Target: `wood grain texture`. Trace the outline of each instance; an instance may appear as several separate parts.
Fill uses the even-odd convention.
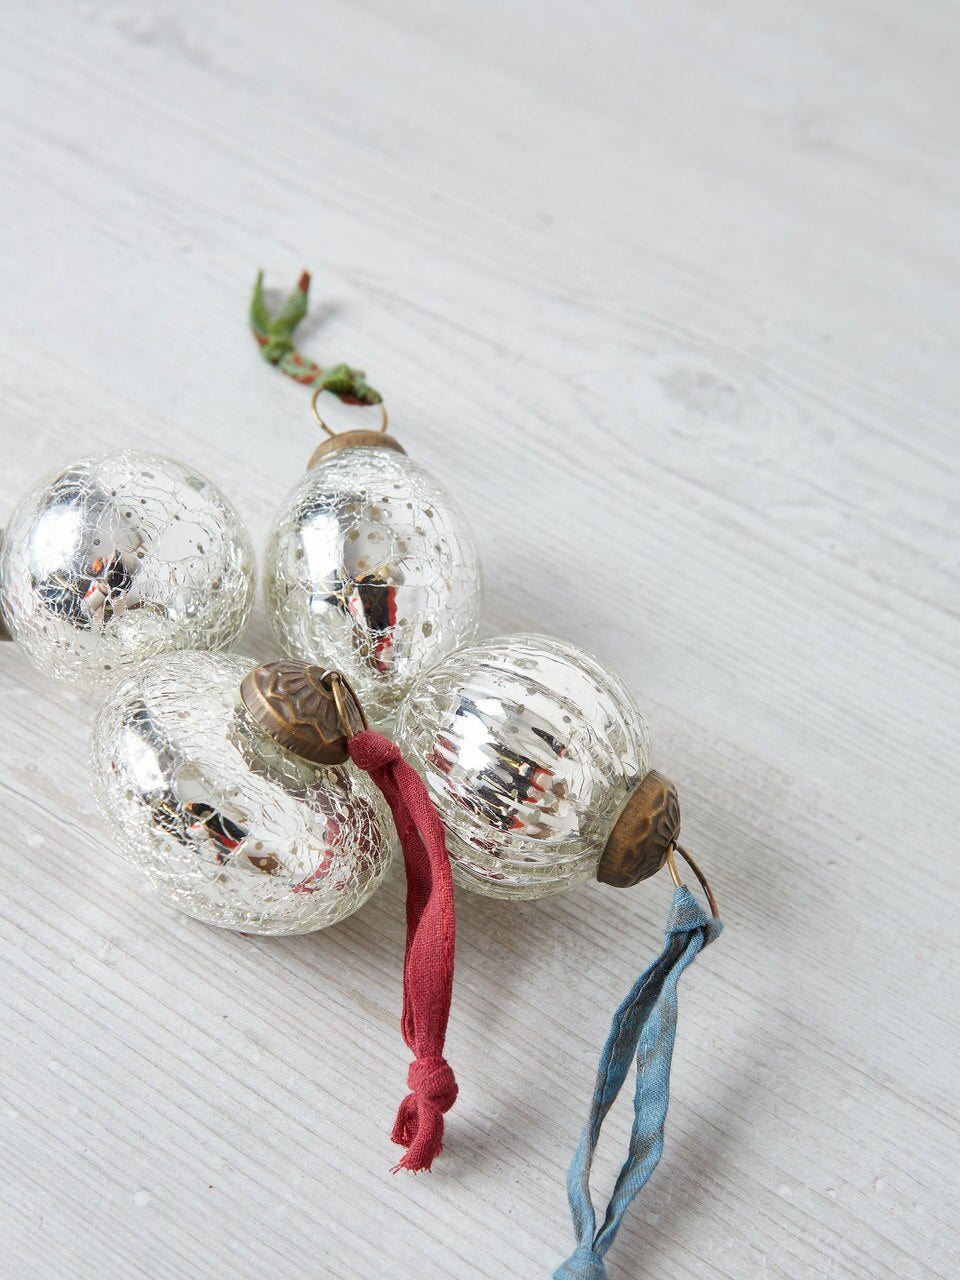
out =
[[[305,393],[262,366],[243,322],[256,267],[280,290],[310,266],[318,305],[303,344],[314,356],[362,364],[390,401],[392,431],[459,496],[476,529],[488,579],[485,633],[538,628],[586,645],[620,672],[648,709],[660,767],[681,789],[686,843],[710,871],[729,929],[685,980],[666,1158],[610,1254],[611,1280],[944,1280],[957,1274],[958,898],[958,529],[960,28],[955,5],[882,0],[446,3],[435,0],[188,0],[0,4],[2,506],[53,463],[120,442],[179,454],[215,477],[242,510],[257,543],[316,442]],[[36,1278],[544,1278],[570,1247],[563,1183],[611,1009],[658,946],[670,888],[664,877],[621,894],[597,884],[542,904],[499,904],[461,893],[458,981],[448,1047],[463,1087],[442,1160],[429,1178],[391,1178],[388,1133],[407,1067],[399,1035],[403,888],[396,879],[357,915],[328,933],[284,942],[231,936],[171,915],[146,894],[107,842],[91,802],[85,760],[92,705],[41,680],[10,645],[0,651],[0,1276]],[[274,657],[261,605],[242,647],[258,660]],[[626,1110],[613,1119],[597,1185],[609,1187]]]

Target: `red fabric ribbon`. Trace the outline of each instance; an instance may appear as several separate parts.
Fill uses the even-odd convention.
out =
[[[452,1070],[442,1055],[451,1001],[455,946],[455,912],[451,870],[441,821],[420,777],[404,759],[396,745],[378,732],[366,729],[349,739],[349,752],[355,764],[369,774],[385,796],[393,815],[403,852],[407,879],[407,933],[404,965],[402,1035],[415,1057],[408,1070],[409,1094],[402,1100],[393,1131],[392,1140],[408,1149],[394,1169],[428,1170],[442,1148],[443,1116],[455,1102],[459,1090]]]

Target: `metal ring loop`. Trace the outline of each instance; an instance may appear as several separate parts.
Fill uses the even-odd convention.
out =
[[[363,730],[369,730],[369,722],[364,709],[348,680],[339,671],[331,671],[324,674],[329,676],[330,686],[341,727],[348,741],[356,735],[351,729],[346,706],[343,696],[344,685],[352,697],[354,706],[359,714]]]
[[[683,887],[681,878],[676,863],[674,852],[679,853],[693,871],[706,896],[714,919],[720,919],[717,903],[709,884],[705,876],[691,855],[682,847],[678,845],[671,845],[668,853],[666,862],[672,879],[677,888]]]
[[[316,422],[331,438],[343,433],[333,431],[322,417],[317,408],[317,401],[320,395],[328,389],[321,386],[315,389],[311,398],[311,411]],[[385,403],[381,400],[379,404],[382,421],[380,431],[385,434],[388,426],[388,417]]]

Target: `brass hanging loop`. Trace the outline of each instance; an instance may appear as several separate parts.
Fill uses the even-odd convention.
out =
[[[317,403],[319,396],[327,389],[320,385],[313,392],[311,398],[311,410],[314,418],[318,425],[332,438],[340,434],[349,434],[336,432],[325,421],[318,410]],[[388,416],[385,403],[382,399],[378,404],[381,414],[381,425],[378,431],[382,434],[387,434]]]
[[[327,675],[333,698],[335,707],[344,735],[348,741],[357,735],[352,722],[358,712],[363,731],[369,729],[369,722],[363,706],[346,677],[338,671],[328,671]],[[349,701],[344,699],[344,690],[346,690]]]
[[[699,883],[708,901],[713,919],[720,920],[719,912],[716,900],[707,879],[692,856],[681,846],[672,843],[667,855],[666,863],[674,884],[678,888],[684,887],[676,863],[675,852],[679,854],[691,868]]]
[[[315,449],[308,463],[308,471],[326,457],[345,449],[357,447],[367,447],[386,448],[404,454],[404,449],[391,435],[387,434],[388,417],[385,403],[381,400],[378,404],[381,416],[381,425],[379,430],[358,429],[335,432],[323,418],[317,407],[318,397],[325,388],[317,387],[313,392],[311,399],[311,409],[314,419],[327,436]]]

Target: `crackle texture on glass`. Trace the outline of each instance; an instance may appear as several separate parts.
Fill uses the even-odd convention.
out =
[[[403,454],[385,447],[349,447],[320,460],[301,480],[284,503],[268,537],[264,561],[266,601],[276,634],[285,652],[344,672],[374,723],[389,722],[417,677],[451,650],[474,638],[479,620],[481,577],[479,559],[470,528],[448,494],[421,466]]]
[[[645,722],[634,700],[620,680],[577,647],[545,636],[519,635],[483,642],[450,655],[422,677],[401,708],[396,735],[402,750],[423,775],[447,829],[447,845],[458,881],[468,889],[503,898],[534,898],[549,895],[594,875],[610,830],[630,792],[649,768],[649,740]]]
[[[23,497],[8,522],[0,550],[0,604],[10,632],[40,671],[88,689],[102,688],[139,661],[155,653],[184,648],[222,648],[231,645],[244,627],[253,601],[255,566],[251,541],[235,510],[211,482],[186,465],[148,452],[120,451],[86,457],[41,480]]]
[[[351,765],[319,769],[280,747],[257,727],[239,701],[239,683],[254,663],[236,655],[184,651],[152,658],[116,685],[98,715],[93,736],[94,795],[122,852],[167,903],[207,923],[259,934],[298,934],[327,927],[356,910],[376,889],[392,857],[396,834],[384,799],[370,778]]]

